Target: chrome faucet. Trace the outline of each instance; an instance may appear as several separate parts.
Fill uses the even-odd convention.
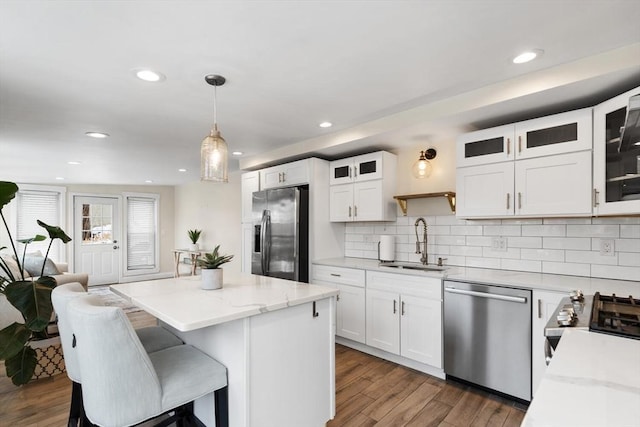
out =
[[[420,253],[421,255],[420,262],[425,265],[429,264],[428,263],[427,252],[427,222],[421,217],[416,220],[415,224],[416,244],[416,254]],[[421,221],[423,225],[423,248],[421,251],[420,244],[420,240],[418,234],[418,226]]]

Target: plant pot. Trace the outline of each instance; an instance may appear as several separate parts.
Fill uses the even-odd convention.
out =
[[[202,289],[209,290],[213,290],[222,288],[223,282],[223,270],[218,268],[219,269],[204,269],[204,267],[201,271],[201,285]]]
[[[65,364],[59,336],[43,340],[33,341],[28,344],[36,350],[37,358],[37,363],[33,378],[34,380],[53,376],[65,372]]]
[[[199,247],[198,243],[192,243],[191,245],[190,243],[189,249],[190,251],[195,252],[199,251]]]

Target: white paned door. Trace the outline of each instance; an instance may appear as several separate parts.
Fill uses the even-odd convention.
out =
[[[118,198],[74,196],[74,268],[75,272],[89,273],[89,286],[118,283],[119,278],[121,254],[120,233],[120,214]]]

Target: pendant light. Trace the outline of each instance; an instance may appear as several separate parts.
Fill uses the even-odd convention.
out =
[[[429,177],[432,171],[432,166],[429,161],[435,158],[437,154],[435,149],[431,148],[420,152],[419,159],[413,164],[412,171],[413,176],[418,179],[423,179]]]
[[[226,80],[223,76],[211,74],[204,77],[205,81],[214,87],[214,117],[213,126],[209,135],[202,141],[201,148],[201,181],[208,181],[228,183],[228,146],[217,127],[217,97],[216,88],[223,85]]]

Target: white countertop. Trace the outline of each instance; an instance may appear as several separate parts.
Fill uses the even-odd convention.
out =
[[[204,290],[200,288],[200,276],[193,276],[111,285],[109,289],[180,331],[188,331],[302,304],[337,295],[338,290],[328,287],[296,282],[276,278],[224,271],[224,288],[217,290]]]
[[[313,264],[368,270],[373,270],[420,276],[440,277],[450,280],[484,283],[538,290],[544,290],[560,292],[568,292],[575,289],[581,289],[585,295],[591,295],[598,291],[603,294],[617,294],[622,296],[635,295],[640,295],[640,282],[553,274],[503,270],[451,266],[443,272],[426,272],[403,269],[394,269],[386,267],[379,267],[379,260],[343,257],[317,260]]]
[[[567,329],[563,334],[556,351],[523,421],[522,426],[530,427],[551,426],[575,426],[611,427],[640,426],[640,417],[638,413],[640,406],[640,340],[619,337],[597,333]]]

